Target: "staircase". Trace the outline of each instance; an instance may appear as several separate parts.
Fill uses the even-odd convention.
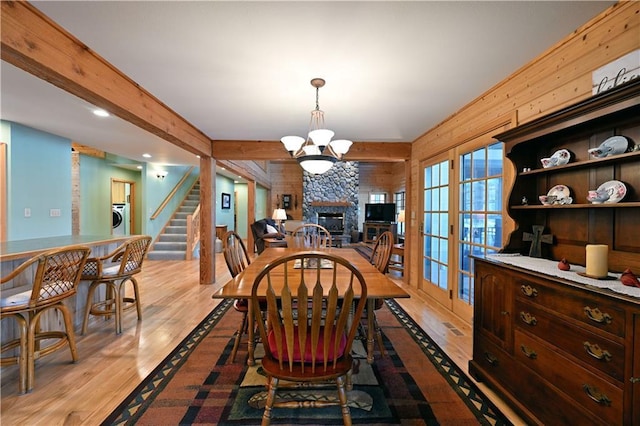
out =
[[[194,212],[200,202],[200,189],[198,181],[191,190],[165,228],[153,245],[152,249],[147,255],[147,259],[152,260],[186,260],[187,235],[187,216]]]

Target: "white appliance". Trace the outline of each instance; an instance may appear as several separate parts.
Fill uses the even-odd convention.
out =
[[[128,228],[128,205],[119,203],[112,205],[112,235],[127,235],[128,233],[127,226]]]

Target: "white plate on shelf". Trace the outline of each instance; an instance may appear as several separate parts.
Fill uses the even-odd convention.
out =
[[[556,204],[571,204],[570,198],[570,192],[569,188],[565,185],[556,185],[550,189],[547,195],[556,197]]]
[[[609,199],[603,202],[606,203],[616,203],[620,201],[625,197],[627,190],[625,184],[619,181],[615,180],[611,180],[604,183],[598,187],[597,192],[606,191],[609,195]]]
[[[629,146],[629,140],[624,136],[614,136],[605,140],[599,147],[590,149],[587,151],[594,157],[599,158],[603,158],[609,156],[618,155],[626,152]]]

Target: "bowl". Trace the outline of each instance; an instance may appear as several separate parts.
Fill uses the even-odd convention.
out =
[[[540,195],[538,198],[543,205],[550,205],[554,204],[557,200],[557,196],[549,195]]]

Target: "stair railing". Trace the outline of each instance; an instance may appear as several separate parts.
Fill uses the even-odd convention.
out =
[[[195,246],[199,243],[200,239],[200,203],[192,214],[188,215],[186,221],[187,244],[186,251],[186,260],[191,260]]]
[[[188,178],[195,167],[193,165],[183,176],[180,180],[174,187],[170,193],[167,196],[156,210],[150,217],[151,220],[155,220],[160,214],[164,208],[168,205],[170,201],[177,193],[179,189]]]

